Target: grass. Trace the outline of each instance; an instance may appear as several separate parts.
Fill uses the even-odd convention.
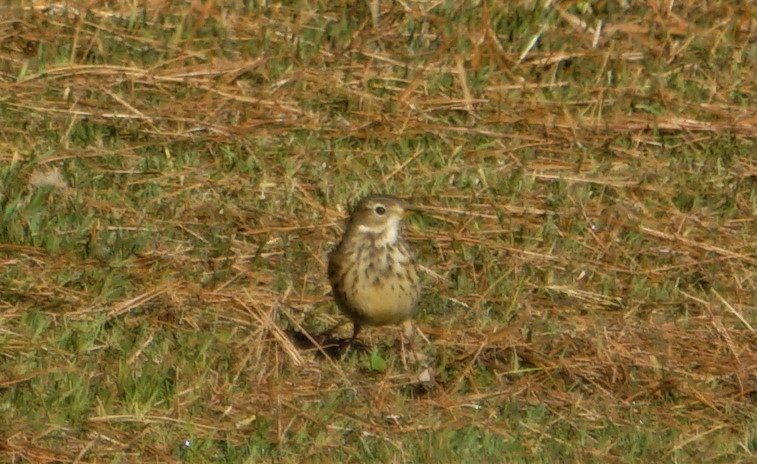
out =
[[[0,30],[0,409],[0,460],[7,462],[605,462],[748,462],[757,454],[755,330],[755,215],[757,211],[753,13],[739,3],[657,2],[302,2],[290,4],[209,2],[190,6],[147,1],[134,6],[8,4],[2,7]],[[325,275],[325,256],[339,238],[347,207],[368,192],[387,192],[412,199],[428,212],[411,220],[406,233],[425,271],[424,295],[417,319],[425,362],[404,364],[392,328],[367,330],[364,349],[335,360],[294,344],[291,331],[317,333],[345,319],[334,308]]]

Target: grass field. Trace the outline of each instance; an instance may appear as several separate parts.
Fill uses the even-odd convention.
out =
[[[461,462],[733,463],[757,460],[757,108],[755,11],[749,2],[661,1],[519,1],[199,2],[138,1],[47,2],[5,1],[0,14],[0,463],[110,462]],[[424,295],[418,311],[416,345],[426,359],[407,363],[398,344],[399,328],[373,328],[362,334],[363,347],[334,358],[297,342],[293,334],[317,334],[344,320],[334,306],[325,273],[325,258],[340,236],[347,210],[360,196],[381,191],[408,198],[427,212],[410,220],[405,232],[424,270]]]

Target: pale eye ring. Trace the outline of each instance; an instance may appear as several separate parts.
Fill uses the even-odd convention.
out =
[[[374,207],[374,212],[380,216],[385,214],[386,212],[386,208],[382,205],[378,205]]]

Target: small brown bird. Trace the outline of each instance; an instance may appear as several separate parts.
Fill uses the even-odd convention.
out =
[[[353,342],[364,325],[374,326],[402,324],[405,337],[409,340],[412,335],[411,317],[420,297],[421,289],[417,266],[406,242],[400,236],[401,220],[411,211],[416,209],[397,198],[385,195],[374,195],[363,198],[352,212],[340,244],[329,256],[328,274],[338,308],[354,323]]]

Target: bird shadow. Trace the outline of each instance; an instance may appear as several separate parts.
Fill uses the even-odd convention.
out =
[[[313,351],[319,355],[333,359],[342,359],[346,353],[353,349],[363,351],[367,350],[367,346],[362,341],[349,338],[337,337],[333,335],[333,330],[328,330],[324,332],[316,334],[312,334],[304,331],[289,328],[285,331],[289,339],[298,349],[306,351]]]

